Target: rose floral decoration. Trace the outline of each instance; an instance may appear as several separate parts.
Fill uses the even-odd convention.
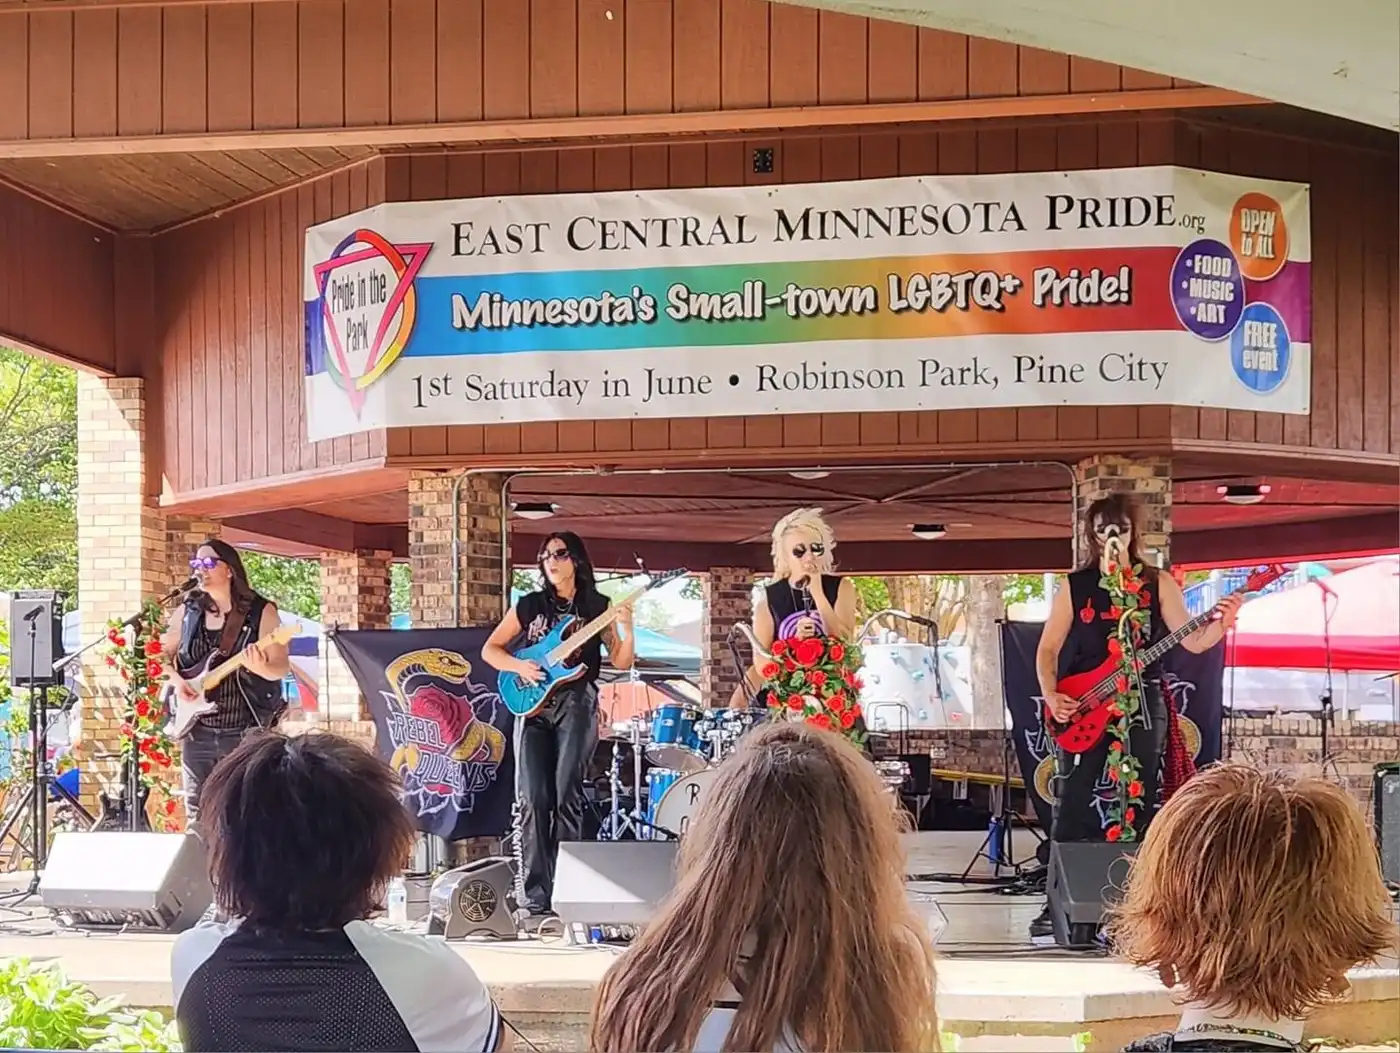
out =
[[[165,627],[164,611],[154,599],[143,603],[142,614],[135,624],[109,623],[105,664],[117,671],[123,683],[124,710],[120,736],[123,760],[130,755],[133,739],[135,743],[140,783],[150,791],[148,810],[155,830],[179,830],[183,823],[174,789],[176,746],[165,730],[168,720],[158,696],[169,663],[174,657],[164,654],[159,638]]]
[[[1109,824],[1104,834],[1109,841],[1134,841],[1138,839],[1137,824],[1144,802],[1144,787],[1141,781],[1141,765],[1131,750],[1129,739],[1132,722],[1142,706],[1136,675],[1130,676],[1125,672],[1115,679],[1108,709],[1110,720],[1107,729],[1111,741],[1105,767],[1105,775],[1118,789],[1108,809]],[[1135,654],[1147,640],[1150,594],[1144,587],[1141,566],[1120,564],[1110,561],[1100,583],[1111,599],[1110,613],[1118,623],[1108,642],[1109,655],[1121,665],[1126,653]]]
[[[771,708],[784,711],[792,719],[841,733],[857,746],[863,745],[865,738],[859,694],[863,685],[858,674],[862,659],[859,648],[836,638],[818,636],[800,640],[794,638],[774,640],[770,660],[759,671],[772,687],[769,702]]]

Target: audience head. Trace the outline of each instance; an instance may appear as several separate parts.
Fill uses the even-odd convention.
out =
[[[379,906],[388,883],[407,861],[416,832],[398,796],[398,783],[388,766],[359,745],[331,734],[314,733],[293,737],[271,732],[250,735],[214,769],[202,792],[200,818],[210,850],[210,868],[218,905],[231,916],[244,918],[247,925],[284,931],[331,930],[367,916]]]
[[[804,1049],[905,1051],[937,1048],[933,960],[925,923],[911,908],[903,885],[904,863],[896,808],[869,762],[840,736],[799,724],[776,723],[751,732],[725,762],[680,847],[677,887],[640,938],[603,980],[595,1008],[592,1047],[600,1051],[691,1050],[710,1004],[732,981],[743,993],[725,1049],[772,1050],[790,1029]]]
[[[1395,931],[1373,841],[1358,807],[1340,788],[1326,781],[1226,764],[1207,769],[1186,783],[1157,816],[1132,866],[1124,897],[1110,920],[1110,934],[1118,952],[1135,964],[1158,968],[1165,982],[1179,986],[1191,1000],[1232,1016],[1247,1014],[1277,1019],[1302,1018],[1311,1008],[1346,989],[1345,971],[1394,945]]]

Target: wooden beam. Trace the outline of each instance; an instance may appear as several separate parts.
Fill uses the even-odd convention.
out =
[[[899,103],[785,107],[669,113],[327,128],[0,141],[0,157],[19,158],[291,149],[356,146],[382,149],[419,146],[509,144],[518,149],[523,144],[577,140],[670,138],[740,132],[751,134],[784,132],[808,128],[863,128],[994,119],[1095,115],[1264,104],[1268,101],[1217,88],[1198,87],[1076,94],[1000,97]]]
[[[1174,533],[1170,544],[1173,563],[1185,566],[1213,567],[1282,560],[1291,561],[1395,551],[1400,545],[1400,519],[1392,512],[1378,514],[1321,519],[1302,522]]]
[[[366,524],[300,509],[287,509],[258,515],[236,516],[221,521],[227,540],[236,545],[241,544],[282,555],[313,557],[325,551],[345,552],[359,550],[390,551],[398,558],[407,558],[407,526],[395,524]]]

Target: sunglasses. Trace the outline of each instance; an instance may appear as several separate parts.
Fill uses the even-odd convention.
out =
[[[571,553],[565,548],[542,551],[540,555],[540,562],[567,562],[572,560]]]
[[[189,567],[195,571],[210,571],[224,561],[216,557],[201,557],[197,556],[189,560]]]
[[[824,544],[818,542],[810,545],[798,545],[791,550],[792,556],[797,559],[801,559],[805,557],[810,550],[812,555],[820,557],[825,554],[826,549]]]

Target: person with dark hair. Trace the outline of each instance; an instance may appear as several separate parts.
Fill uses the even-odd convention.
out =
[[[1110,494],[1091,503],[1081,521],[1089,559],[1056,590],[1037,650],[1036,667],[1045,709],[1056,722],[1072,721],[1082,702],[1058,691],[1057,683],[1067,676],[1094,670],[1114,653],[1124,659],[1122,686],[1138,700],[1125,744],[1106,733],[1087,751],[1071,756],[1056,747],[1055,800],[1050,840],[1068,842],[1141,839],[1156,812],[1159,770],[1169,730],[1178,717],[1166,701],[1160,678],[1160,661],[1133,675],[1127,651],[1145,647],[1190,621],[1182,590],[1172,575],[1152,565],[1143,555],[1136,505],[1124,494]],[[1234,621],[1242,598],[1234,595],[1218,604],[1216,620],[1182,640],[1182,646],[1198,654],[1218,643]],[[1125,622],[1120,586],[1131,591],[1144,614],[1133,628],[1131,619]],[[1052,929],[1048,905],[1031,925],[1031,936],[1049,936]],[[1124,788],[1140,803],[1122,807]],[[1119,783],[1125,762],[1131,770],[1129,779]]]
[[[583,643],[572,659],[587,667],[583,676],[559,688],[537,714],[516,721],[517,823],[521,869],[517,884],[519,919],[526,930],[537,931],[542,922],[552,917],[552,893],[559,841],[581,839],[584,802],[583,782],[597,739],[598,680],[604,643],[614,668],[629,669],[635,657],[631,610],[624,608],[601,634]],[[563,618],[572,617],[575,630],[608,610],[609,600],[597,590],[594,570],[581,539],[571,531],[550,534],[541,545],[538,565],[544,587],[521,597],[495,628],[482,650],[482,659],[496,669],[536,683],[543,674],[535,663],[514,657],[510,651],[543,639]]]
[[[173,621],[161,641],[164,652],[175,656],[174,671],[183,674],[196,670],[216,651],[227,658],[245,651],[244,667],[217,685],[208,697],[218,708],[201,717],[180,743],[186,814],[191,824],[197,819],[202,787],[217,763],[252,729],[274,727],[285,708],[281,682],[291,669],[287,646],[262,640],[279,627],[280,617],[275,603],[252,589],[239,552],[222,540],[210,539],[201,544],[189,564],[200,586],[186,600],[182,618]],[[182,683],[176,687],[186,699],[194,697]]]
[[[172,983],[177,1024],[185,1050],[497,1051],[507,1047],[500,1016],[486,987],[463,958],[441,940],[378,928],[367,920],[379,908],[388,883],[406,865],[416,830],[400,801],[398,780],[384,762],[353,742],[322,732],[290,737],[272,731],[247,736],[211,774],[204,790],[204,815],[216,901],[230,921],[204,921],[178,937],[172,949]]]

